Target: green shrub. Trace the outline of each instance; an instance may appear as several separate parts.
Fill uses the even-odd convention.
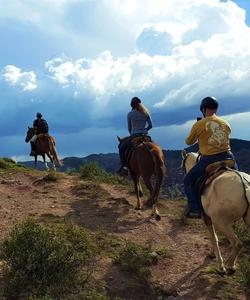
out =
[[[56,171],[52,170],[49,170],[49,173],[45,176],[43,178],[44,181],[51,182],[56,182],[58,179],[58,173],[57,175]]]
[[[124,246],[114,258],[114,262],[120,265],[122,270],[131,273],[135,274],[138,278],[143,280],[147,280],[150,275],[149,267],[157,261],[157,253],[152,250],[152,246],[149,244],[142,246],[132,242],[126,242],[125,246]]]
[[[75,289],[79,283],[82,286],[87,283],[93,270],[93,259],[96,251],[90,236],[85,230],[63,225],[55,225],[50,228],[43,227],[32,220],[28,220],[23,223],[16,226],[8,238],[1,244],[1,255],[6,263],[6,270],[7,279],[6,292],[9,297],[16,297],[23,293],[31,296],[48,297],[56,295],[57,296],[70,291],[70,289]]]
[[[79,171],[80,173],[81,178],[86,179],[94,180],[100,182],[104,182],[108,183],[117,184],[128,185],[128,180],[124,179],[123,177],[117,176],[105,171],[97,162],[90,162],[81,166]]]
[[[11,167],[11,165],[15,165],[16,163],[15,161],[10,158],[0,158],[0,168],[3,169],[7,169]]]
[[[0,171],[3,172],[7,170],[12,170],[10,171],[21,169],[26,169],[26,167],[16,163],[13,159],[9,158],[0,158]]]
[[[102,177],[106,175],[106,172],[95,162],[90,162],[85,164],[80,167],[80,176],[85,179],[94,179]]]

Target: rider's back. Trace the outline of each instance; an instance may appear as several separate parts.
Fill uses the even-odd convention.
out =
[[[211,155],[216,154],[227,151],[230,151],[230,137],[231,129],[229,123],[221,118],[215,115],[213,115],[202,119],[194,124],[190,133],[186,140],[186,144],[193,144],[197,138],[198,139],[199,145],[199,150],[202,155]]]
[[[127,116],[128,122],[131,126],[131,135],[136,134],[147,134],[146,124],[149,119],[149,115],[146,114],[135,109],[134,109],[130,111]]]
[[[37,129],[37,134],[46,133],[48,133],[48,129],[49,130],[47,121],[44,119],[36,119],[34,122],[33,126]]]

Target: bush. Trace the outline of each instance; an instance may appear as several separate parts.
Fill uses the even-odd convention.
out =
[[[56,182],[58,179],[58,173],[57,175],[56,171],[53,170],[49,170],[49,173],[45,176],[44,176],[43,180],[49,182]]]
[[[87,283],[93,270],[93,259],[96,251],[89,234],[85,230],[63,225],[55,225],[49,229],[41,226],[32,220],[28,220],[21,224],[16,226],[10,235],[10,237],[3,242],[1,246],[1,255],[6,263],[7,284],[6,289],[7,296],[12,297],[16,297],[21,294],[24,293],[30,296],[48,297],[56,295],[57,296],[70,291],[71,288],[76,289],[78,283],[82,286]]]
[[[0,168],[3,169],[7,169],[11,167],[16,164],[16,162],[10,158],[0,158]]]
[[[100,182],[104,182],[108,183],[117,184],[127,185],[128,183],[128,181],[122,177],[118,176],[116,176],[110,173],[105,171],[98,163],[94,162],[90,162],[81,166],[79,171],[80,173],[81,178],[86,179],[94,180]]]
[[[82,178],[89,179],[94,179],[102,177],[106,175],[106,172],[95,162],[90,162],[85,164],[80,167],[80,175]]]
[[[157,262],[157,258],[158,254],[152,250],[151,244],[147,244],[146,246],[141,246],[132,242],[127,242],[124,248],[122,248],[114,259],[114,262],[120,265],[122,270],[131,273],[135,274],[138,278],[146,281],[150,274],[149,266]]]

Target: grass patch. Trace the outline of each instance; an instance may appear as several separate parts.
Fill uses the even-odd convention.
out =
[[[24,169],[22,170],[27,169],[25,167],[21,165],[16,163],[13,159],[9,158],[0,158],[0,172],[2,172],[8,170],[12,171],[22,169]]]
[[[163,249],[159,249],[159,253],[158,251],[152,249],[152,244],[148,242],[144,247],[131,241],[127,241],[117,254],[113,259],[114,263],[120,265],[121,269],[124,271],[134,275],[137,279],[141,280],[147,284],[149,278],[151,274],[149,267],[157,263],[161,255],[165,257],[168,251],[163,251]]]
[[[219,275],[216,267],[216,264],[214,263],[204,269],[201,274],[200,278],[201,282],[201,286],[204,286],[204,290],[206,294],[206,295],[211,297],[211,299],[221,299],[238,300],[242,299],[242,294],[244,294],[244,290],[243,289],[239,284],[238,280],[236,278],[238,275],[238,271],[236,272],[234,276],[227,276],[221,277],[223,276]]]
[[[9,238],[5,239],[1,245],[1,257],[5,263],[5,271],[6,285],[5,290],[7,297],[16,299],[20,296],[25,296],[26,298],[37,299],[63,298],[72,299],[108,299],[104,292],[104,288],[99,288],[95,283],[92,275],[94,271],[95,260],[98,250],[94,242],[92,237],[86,230],[75,227],[63,225],[52,225],[49,227],[44,227],[32,220],[27,220],[14,228]],[[72,291],[75,296],[72,296]]]
[[[54,182],[58,181],[59,177],[59,176],[57,172],[53,170],[49,170],[48,174],[43,177],[43,180],[47,182]]]
[[[123,178],[124,177],[117,176],[105,171],[103,168],[101,168],[99,164],[95,162],[90,162],[81,166],[79,171],[80,175],[80,177],[84,179],[93,180],[97,182],[103,182],[112,184],[127,185],[129,184],[129,181]]]

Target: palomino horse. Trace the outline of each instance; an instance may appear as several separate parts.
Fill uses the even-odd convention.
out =
[[[142,207],[141,201],[140,197],[142,197],[142,190],[139,181],[141,176],[147,188],[150,192],[150,196],[146,203],[147,206],[152,206],[152,216],[155,216],[156,220],[161,220],[157,207],[157,201],[160,189],[165,172],[164,156],[162,151],[160,147],[156,144],[152,142],[139,141],[136,145],[131,154],[128,162],[128,166],[132,179],[133,179],[137,201],[136,209],[141,209]],[[154,186],[151,184],[151,179],[155,175]],[[118,137],[119,142],[122,143],[126,138],[122,139]]]
[[[226,269],[229,275],[235,272],[235,266],[236,260],[243,246],[242,242],[237,237],[233,229],[234,222],[242,218],[249,229],[250,227],[250,206],[249,208],[250,190],[248,186],[250,179],[250,175],[232,170],[228,169],[223,172],[205,187],[202,193],[201,200],[203,211],[202,213],[204,221],[208,229],[212,246],[211,251],[211,258],[216,256],[218,263],[219,271],[226,274]],[[226,262],[226,268],[225,268],[224,263],[218,244],[218,240],[215,229],[224,235],[230,243],[231,247],[231,251]],[[188,173],[193,166],[197,163],[198,153],[187,153],[183,150],[182,154],[185,173]]]
[[[37,156],[40,155],[43,157],[43,162],[44,160],[45,167],[47,170],[49,169],[46,160],[46,155],[48,156],[53,165],[53,169],[55,170],[56,169],[55,164],[60,167],[62,164],[57,154],[56,148],[55,145],[55,141],[53,137],[48,135],[49,134],[40,134],[37,139],[36,142],[36,147],[35,164],[35,168],[37,168]],[[33,136],[34,136],[35,132],[34,128],[32,128],[28,127],[27,136],[26,134],[25,142],[28,143]]]

